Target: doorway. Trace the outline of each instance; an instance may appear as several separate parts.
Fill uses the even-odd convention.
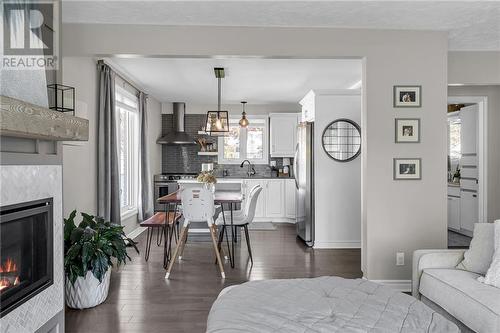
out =
[[[487,102],[486,97],[450,96],[448,100],[447,126],[448,130],[448,185],[447,189],[448,199],[448,247],[468,247],[472,236],[475,223],[487,221],[487,189],[486,174],[487,160],[486,147],[487,135],[486,118]]]

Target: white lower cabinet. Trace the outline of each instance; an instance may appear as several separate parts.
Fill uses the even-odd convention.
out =
[[[286,218],[293,219],[295,219],[296,215],[296,209],[295,211],[296,203],[296,191],[295,180],[293,179],[288,179],[286,180],[285,181],[285,214]]]
[[[448,227],[451,229],[458,231],[460,230],[460,197],[456,197],[448,196]]]
[[[257,200],[256,210],[255,213],[254,218],[258,219],[259,218],[264,218],[266,213],[266,209],[265,211],[266,205],[265,206],[267,194],[266,191],[266,185],[265,180],[245,180],[245,189],[246,187],[245,199],[248,199],[251,189],[257,185],[260,185],[263,189],[260,193],[260,194]]]
[[[245,179],[243,184],[245,196],[245,200],[247,199],[251,190],[254,186],[259,185],[263,188],[257,201],[254,222],[295,222],[295,187],[292,179],[256,179],[249,180]]]
[[[478,222],[478,201],[477,194],[473,192],[465,191],[462,190],[460,197],[460,218],[461,228],[472,233],[474,228],[474,224]]]
[[[285,206],[284,202],[285,198],[285,184],[284,180],[268,180],[266,183],[267,188],[266,189],[267,194],[266,207],[266,217],[273,218],[280,218],[285,216]]]

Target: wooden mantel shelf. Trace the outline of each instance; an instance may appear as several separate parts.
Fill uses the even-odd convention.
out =
[[[58,141],[88,141],[89,133],[89,120],[73,116],[29,103],[13,98],[5,96],[0,96],[0,135],[6,136]]]

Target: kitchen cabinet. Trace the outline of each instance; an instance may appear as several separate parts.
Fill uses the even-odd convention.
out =
[[[245,200],[248,200],[249,194],[252,188],[257,185],[260,185],[263,189],[258,197],[257,202],[254,222],[284,222],[295,223],[295,187],[294,180],[289,178],[283,179],[273,178],[275,179],[243,179],[242,182],[243,193],[245,194]],[[244,207],[245,203],[242,206]]]
[[[268,180],[266,183],[266,193],[267,197],[266,204],[266,217],[273,218],[279,218],[285,216],[285,193],[284,191],[285,187],[284,180],[278,180]]]
[[[449,228],[456,231],[460,231],[461,226],[460,225],[460,197],[448,196],[448,228]]]
[[[260,193],[260,194],[257,200],[256,210],[255,213],[254,218],[264,218],[266,215],[266,210],[265,212],[266,204],[265,206],[267,194],[266,187],[266,180],[244,180],[246,192],[245,190],[245,199],[246,201],[249,197],[249,196],[251,189],[257,185],[260,185],[263,189]],[[241,206],[244,207],[244,205]]]
[[[460,222],[461,228],[469,232],[471,237],[474,228],[474,224],[478,222],[478,202],[477,193],[465,190],[461,190],[460,201]]]
[[[460,109],[461,131],[460,133],[461,137],[461,151],[462,155],[473,155],[477,154],[477,149],[478,119],[478,105],[471,105]]]
[[[299,114],[293,113],[281,113],[279,114],[270,114],[270,153],[271,157],[294,157],[297,139],[297,127],[299,119]]]
[[[286,218],[295,219],[296,215],[296,193],[295,180],[293,179],[288,179],[286,180],[285,181],[285,216]]]

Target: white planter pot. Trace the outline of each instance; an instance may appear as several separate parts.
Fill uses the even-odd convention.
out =
[[[66,276],[65,294],[66,302],[68,307],[76,309],[82,309],[94,307],[105,301],[108,295],[111,272],[111,268],[109,268],[101,282],[96,278],[94,276],[91,271],[88,271],[85,277],[86,278],[78,277],[73,285]]]

